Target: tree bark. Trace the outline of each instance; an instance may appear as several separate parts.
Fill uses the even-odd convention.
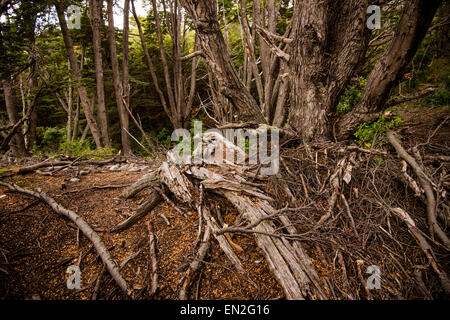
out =
[[[109,148],[111,147],[111,143],[109,134],[109,130],[107,112],[105,101],[104,84],[103,62],[102,57],[101,34],[100,30],[101,26],[101,17],[103,4],[103,0],[90,0],[89,5],[91,12],[91,21],[93,36],[93,45],[94,61],[96,77],[96,89],[98,105],[98,116],[102,139],[103,145]]]
[[[293,41],[290,46],[291,101],[290,124],[306,140],[319,139],[329,139],[331,135],[330,117],[336,107],[339,97],[349,80],[367,48],[367,29],[365,25],[365,12],[367,8],[367,1],[356,0],[337,2],[329,1],[321,2],[313,0],[297,1],[294,10],[294,17],[292,23],[292,35]]]
[[[410,0],[405,3],[405,7],[399,23],[393,40],[382,56],[377,62],[370,75],[361,99],[354,109],[342,117],[337,124],[337,138],[342,140],[349,137],[357,128],[360,123],[374,120],[379,117],[390,95],[391,90],[398,82],[401,78],[406,68],[418,49],[427,31],[438,8],[441,4],[443,0]]]
[[[129,18],[130,4],[130,0],[125,0],[124,3],[123,29],[123,48],[122,71],[123,69],[122,76],[123,98],[125,101],[127,106],[130,106],[130,95],[129,72]]]

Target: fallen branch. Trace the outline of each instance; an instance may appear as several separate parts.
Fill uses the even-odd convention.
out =
[[[129,184],[124,184],[120,185],[99,185],[101,186],[94,185],[91,187],[85,188],[83,189],[71,190],[63,192],[62,194],[75,193],[91,190],[96,189],[108,189],[117,188],[121,188],[129,186]]]
[[[428,222],[430,230],[431,235],[436,234],[441,240],[447,249],[450,249],[450,241],[443,230],[439,227],[437,220],[436,207],[436,203],[434,195],[432,186],[429,179],[420,165],[416,161],[413,157],[408,154],[395,137],[392,131],[387,131],[387,137],[396,150],[399,156],[407,162],[411,166],[418,178],[420,183],[424,189],[427,200],[427,212]]]
[[[415,222],[407,212],[400,208],[388,208],[393,213],[404,222],[405,222],[411,235],[414,237],[419,246],[425,254],[430,264],[439,277],[439,278],[444,289],[447,294],[450,294],[450,283],[448,278],[445,272],[441,271],[437,263],[435,256],[431,247],[423,236],[420,231],[416,226]]]
[[[134,196],[138,193],[145,188],[154,184],[158,181],[159,181],[159,170],[155,170],[148,173],[141,177],[139,180],[134,183],[122,193],[119,197],[123,199],[128,199]]]

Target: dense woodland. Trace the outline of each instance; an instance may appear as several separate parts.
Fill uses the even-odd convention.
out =
[[[89,299],[441,299],[449,296],[450,153],[450,75],[449,56],[450,6],[448,1],[436,0],[322,0],[144,0],[30,1],[0,0],[0,155],[0,253],[0,298]],[[261,174],[261,165],[207,162],[184,165],[174,162],[172,131],[181,128],[193,132],[195,121],[201,121],[204,129],[277,130],[280,142],[269,141],[270,150],[279,150],[279,169],[275,175]],[[71,291],[65,284],[67,266],[76,265],[82,270],[82,287]],[[366,268],[375,265],[381,270],[381,287],[374,289],[368,286]],[[195,144],[231,147],[229,142],[204,134]],[[231,149],[248,157],[251,148],[236,146],[232,140]],[[377,18],[375,7],[380,9],[380,27],[370,27]],[[23,274],[38,274],[28,283]]]

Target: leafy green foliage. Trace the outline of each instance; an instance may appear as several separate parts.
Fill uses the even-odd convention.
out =
[[[384,135],[388,130],[397,126],[402,122],[402,117],[399,115],[392,119],[383,115],[376,121],[371,123],[367,122],[360,125],[354,135],[357,140],[356,142],[361,145],[368,148],[372,147],[374,142],[376,138]],[[374,147],[382,147],[384,143],[380,142]]]
[[[423,106],[450,106],[450,91],[442,88],[440,88],[436,90],[436,91],[420,100],[420,104]]]
[[[171,134],[167,128],[164,128],[160,130],[157,135],[157,140],[164,146],[168,148],[171,142]]]
[[[59,149],[65,153],[65,154],[69,154],[73,156],[80,156],[85,154],[89,154],[94,152],[91,147],[90,143],[87,141],[76,140],[69,142],[65,141],[63,142],[59,145]]]
[[[66,134],[66,128],[48,127],[43,134],[42,145],[48,147],[57,146],[65,140]]]
[[[347,113],[352,110],[354,106],[358,103],[361,98],[362,93],[367,82],[367,79],[360,77],[358,83],[353,85],[348,86],[343,94],[337,107],[336,113],[339,115]]]

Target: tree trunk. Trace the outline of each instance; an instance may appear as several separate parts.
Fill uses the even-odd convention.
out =
[[[396,85],[403,75],[406,68],[418,49],[427,31],[438,8],[441,4],[443,0],[413,0],[407,1],[393,40],[382,56],[377,62],[370,75],[361,99],[354,109],[342,117],[337,125],[337,139],[343,139],[348,138],[357,128],[360,123],[377,119],[380,115],[390,95],[391,89]]]
[[[101,34],[100,30],[101,26],[101,16],[103,4],[103,0],[90,0],[89,5],[91,12],[91,22],[93,34],[93,45],[94,61],[96,77],[96,89],[98,105],[98,116],[103,145],[109,148],[111,147],[111,143],[109,133],[108,119],[105,101],[104,86],[104,78],[102,57]]]
[[[313,0],[297,1],[294,10],[294,17],[292,23],[292,35],[293,41],[290,46],[291,100],[290,125],[299,132],[305,140],[319,139],[329,139],[331,135],[330,116],[335,110],[339,97],[363,56],[367,48],[367,29],[365,25],[365,12],[367,8],[367,1],[356,0],[324,3]]]
[[[82,107],[89,127],[92,133],[97,148],[101,148],[102,146],[98,129],[94,116],[89,107],[89,101],[87,92],[86,87],[82,85],[81,80],[81,74],[75,54],[72,39],[69,32],[66,22],[64,12],[64,8],[62,4],[58,2],[55,5],[58,16],[60,26],[63,37],[65,44],[66,50],[76,83]]]
[[[237,112],[238,119],[245,121],[256,121],[260,123],[267,123],[261,111],[256,102],[240,79],[235,69],[228,51],[218,22],[217,11],[217,1],[211,0],[198,1],[190,0],[182,0],[183,7],[190,13],[193,20],[199,40],[205,59],[217,80],[220,92],[230,100]]]
[[[108,22],[108,37],[111,55],[111,62],[112,66],[114,87],[117,106],[120,121],[121,131],[122,148],[125,156],[131,155],[131,151],[128,133],[129,121],[128,114],[123,103],[123,90],[121,81],[120,76],[116,45],[115,41],[115,37],[113,9],[113,0],[107,0]]]
[[[123,48],[122,71],[123,69],[122,75],[123,79],[122,83],[123,89],[123,97],[127,105],[130,106],[129,102],[130,100],[130,96],[129,73],[129,20],[130,0],[125,0],[124,3],[123,29]]]
[[[13,87],[11,81],[3,80],[2,83],[4,91],[5,101],[7,111],[9,120],[12,125],[16,124],[20,120],[15,102]],[[11,149],[14,156],[19,158],[24,156],[27,154],[23,135],[20,127],[16,132],[12,138],[10,142]]]

